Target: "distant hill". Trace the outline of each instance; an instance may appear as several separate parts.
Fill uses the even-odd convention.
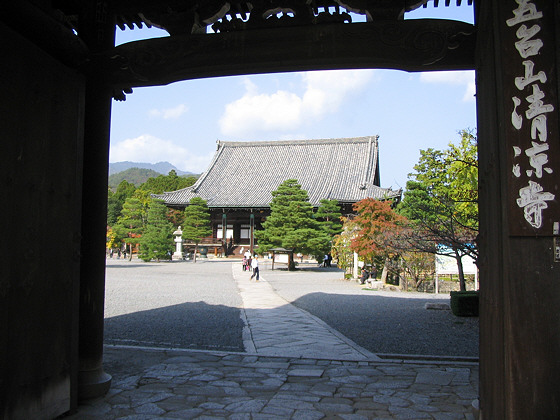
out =
[[[176,168],[175,166],[168,162],[160,162],[153,164],[152,163],[124,161],[122,162],[109,163],[109,175],[115,174],[126,170],[132,168],[149,169],[163,175],[167,175],[171,170],[175,170],[178,176],[185,175],[194,175],[194,173],[182,171]]]
[[[125,180],[137,187],[145,182],[152,177],[156,177],[162,174],[151,169],[133,167],[110,175],[108,181],[108,186],[114,191],[121,182]]]

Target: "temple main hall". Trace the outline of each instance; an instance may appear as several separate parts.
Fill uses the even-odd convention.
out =
[[[154,196],[164,201],[167,206],[179,209],[185,208],[193,197],[205,199],[211,211],[212,237],[205,238],[202,244],[208,246],[210,254],[221,255],[234,253],[241,247],[253,247],[253,229],[259,229],[263,220],[270,212],[271,193],[285,180],[296,179],[308,194],[310,203],[317,209],[321,200],[335,200],[340,203],[342,215],[353,213],[352,204],[366,198],[399,201],[403,191],[380,187],[379,158],[379,136],[349,138],[279,141],[231,142],[218,141],[216,152],[208,168],[192,186]]]

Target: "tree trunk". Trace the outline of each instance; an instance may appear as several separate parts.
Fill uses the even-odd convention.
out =
[[[465,281],[464,272],[462,261],[462,259],[457,250],[455,250],[455,256],[457,263],[458,268],[458,272],[460,287],[460,291],[466,291],[466,285]]]
[[[195,247],[193,257],[193,262],[196,263],[196,260],[198,248],[198,243],[195,243]]]
[[[387,282],[388,268],[387,270],[388,259],[386,259],[384,264],[381,277],[381,281],[385,284]]]
[[[133,246],[132,248],[132,243],[130,243],[129,246],[129,256],[128,260],[131,261],[132,261],[132,252]]]

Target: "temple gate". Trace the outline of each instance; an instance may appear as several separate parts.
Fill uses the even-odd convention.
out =
[[[3,164],[0,170],[8,211],[1,228],[7,235],[4,256],[14,249],[21,253],[1,265],[0,286],[1,326],[0,408],[4,418],[49,418],[73,409],[82,398],[104,395],[112,380],[102,367],[106,203],[111,97],[122,100],[134,87],[161,85],[194,78],[256,73],[325,69],[386,68],[414,71],[476,69],[479,144],[481,328],[480,347],[481,409],[485,419],[560,418],[560,294],[555,291],[560,280],[559,215],[560,146],[558,114],[560,30],[560,2],[547,0],[475,0],[475,25],[442,20],[403,21],[404,12],[423,5],[446,7],[451,1],[394,0],[260,0],[233,2],[218,0],[57,0],[6,0],[0,6],[4,76],[0,82],[3,122],[0,128]],[[149,25],[165,28],[171,36],[114,47],[115,27]],[[367,23],[350,23],[349,11],[367,16]],[[54,171],[50,158],[54,153],[67,159]],[[41,248],[27,253],[29,231]],[[211,24],[216,34],[205,33]],[[46,324],[54,334],[44,334]]]

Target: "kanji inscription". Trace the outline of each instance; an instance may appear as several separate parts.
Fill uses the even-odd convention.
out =
[[[552,222],[559,219],[558,195],[559,161],[558,132],[555,53],[552,49],[553,43],[549,36],[555,30],[547,16],[552,18],[553,10],[548,9],[544,0],[512,0],[507,9],[504,31],[506,47],[504,57],[511,64],[505,80],[506,86],[506,94],[511,98],[509,114],[510,126],[507,130],[507,140],[511,147],[509,155],[511,164],[510,195],[514,201],[510,225],[512,235],[552,235]],[[520,217],[515,216],[515,207]]]

